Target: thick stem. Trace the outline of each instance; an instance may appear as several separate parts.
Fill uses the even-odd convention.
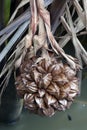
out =
[[[38,19],[37,7],[36,0],[30,0],[31,13],[32,17],[30,18],[32,18],[31,22],[32,34],[34,35],[37,29]]]
[[[46,32],[43,19],[39,16],[39,26],[38,24],[39,28],[38,27],[39,31],[38,29],[38,35],[35,35],[33,39],[34,47],[35,55],[36,53],[39,49],[43,47],[47,49],[48,48],[47,43]]]
[[[50,17],[49,13],[44,7],[44,1],[42,0],[37,0],[37,5],[39,13],[43,20],[44,20],[47,33],[48,38],[52,47],[54,51],[58,54],[60,53],[67,61],[71,67],[72,68],[74,69],[79,68],[79,65],[78,65],[68,57],[65,53],[61,47],[60,49],[60,47],[56,41],[51,31],[50,21]]]

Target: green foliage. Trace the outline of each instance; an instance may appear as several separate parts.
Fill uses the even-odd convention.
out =
[[[5,1],[4,5],[5,3],[4,8],[4,19],[5,25],[6,25],[9,19],[10,13],[10,6],[11,0],[5,0]]]

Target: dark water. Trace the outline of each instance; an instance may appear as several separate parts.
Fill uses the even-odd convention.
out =
[[[85,77],[82,82],[82,90],[81,94],[75,101],[72,105],[70,109],[64,112],[57,112],[53,117],[49,118],[45,117],[41,117],[37,115],[32,114],[25,110],[23,110],[21,116],[19,120],[13,124],[0,124],[0,130],[79,130],[77,129],[82,130],[87,130],[87,77]]]

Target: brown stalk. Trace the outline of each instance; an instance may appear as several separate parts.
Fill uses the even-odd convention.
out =
[[[32,14],[31,12],[31,22],[32,22],[31,26],[33,35],[34,35],[37,29],[38,17],[37,9],[36,0],[30,0],[30,5]]]
[[[44,25],[44,23],[41,17],[39,15],[39,26],[38,24],[39,28],[38,27],[39,31],[38,29],[38,35],[35,35],[33,39],[34,45],[35,55],[38,50],[39,49],[44,46],[46,48],[47,48],[47,44],[46,33]]]
[[[40,15],[44,21],[45,25],[48,38],[52,47],[54,51],[58,54],[60,53],[67,61],[71,67],[71,68],[75,69],[80,67],[76,62],[75,64],[75,60],[73,57],[72,60],[69,56],[68,58],[68,55],[66,55],[62,48],[61,49],[54,37],[51,31],[50,20],[50,15],[48,11],[44,8],[44,1],[42,0],[37,0],[37,5],[38,11]]]

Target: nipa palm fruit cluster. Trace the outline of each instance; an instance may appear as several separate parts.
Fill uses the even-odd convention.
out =
[[[55,112],[59,110],[59,111],[63,111],[68,108],[69,108],[74,99],[79,92],[78,85],[78,79],[76,75],[77,74],[76,70],[71,69],[69,65],[66,63],[64,63],[62,59],[57,56],[55,56],[52,54],[50,55],[49,51],[46,55],[46,50],[43,56],[42,54],[40,57],[33,56],[35,57],[29,58],[29,54],[27,52],[24,59],[21,64],[20,69],[20,77],[19,75],[16,79],[16,83],[17,91],[20,97],[23,98],[24,98],[24,104],[26,108],[35,113],[37,113],[41,115],[50,116],[54,115]]]
[[[77,73],[80,68],[80,65],[78,64],[78,60],[66,54],[65,53],[62,48],[60,48],[51,31],[50,21],[50,17],[49,13],[44,7],[44,0],[30,0],[32,18],[30,34],[28,38],[26,43],[25,48],[28,48],[25,56],[26,57],[22,58],[21,65],[19,66],[20,70],[20,75],[16,77],[16,85],[17,91],[20,97],[24,99],[24,106],[34,113],[37,113],[41,115],[50,116],[54,115],[55,112],[59,110],[59,111],[63,111],[70,107],[74,99],[79,92],[79,82],[77,77]],[[49,48],[49,47],[49,43],[51,45],[51,52]],[[47,36],[48,38],[49,42],[48,44],[47,42]],[[39,33],[36,37],[36,32]],[[37,39],[35,42],[35,38]],[[29,45],[30,43],[30,47],[29,49]],[[37,27],[38,24],[38,29]]]

